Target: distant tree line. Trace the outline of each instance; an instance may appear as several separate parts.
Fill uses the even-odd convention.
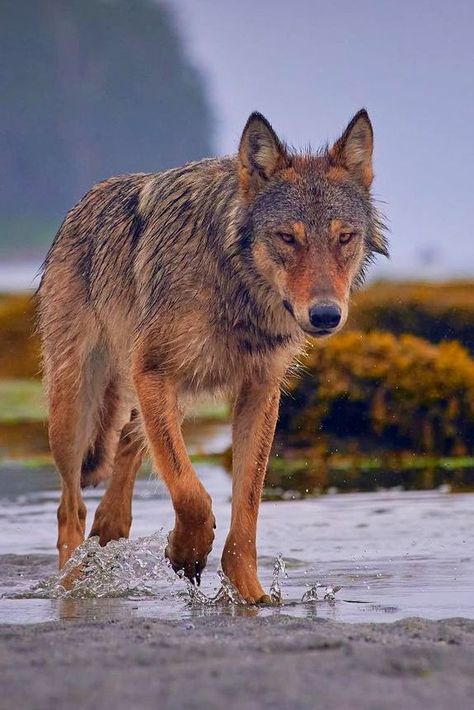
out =
[[[3,0],[1,4],[0,33],[0,96],[0,222],[13,218],[59,218],[95,181],[112,175],[135,171],[155,171],[210,155],[212,139],[212,117],[202,77],[188,60],[170,14],[165,7],[149,0]],[[7,238],[0,228],[0,240]]]

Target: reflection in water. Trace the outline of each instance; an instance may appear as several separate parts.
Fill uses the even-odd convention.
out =
[[[335,490],[340,492],[375,491],[380,489],[431,490],[446,486],[450,490],[458,492],[474,492],[474,457],[459,456],[437,457],[406,452],[386,452],[382,454],[369,454],[353,451],[349,453],[299,449],[295,450],[289,449],[282,456],[277,453],[271,457],[263,495],[264,500],[290,500],[318,495],[323,492]],[[15,468],[22,473],[17,477],[10,476],[6,487],[21,491],[26,478],[40,476],[43,472],[53,487],[57,489],[57,478],[49,476],[51,468],[46,426],[42,420],[27,421],[22,420],[0,422],[0,438],[3,443],[3,452],[10,457],[17,457],[17,463],[12,460],[0,466],[0,478],[4,477],[5,469],[12,473]],[[231,468],[231,457],[229,453],[231,442],[231,426],[227,418],[213,418],[208,415],[185,419],[183,430],[188,451],[195,460],[217,460],[224,466]],[[19,457],[45,463],[45,469],[22,470]],[[141,476],[150,471],[146,465]]]
[[[62,620],[87,619],[94,620],[99,618],[105,621],[120,618],[132,618],[134,615],[134,608],[121,599],[114,598],[104,599],[86,599],[63,598],[51,602],[50,608],[53,615]]]
[[[417,490],[427,490],[444,489],[459,492],[474,492],[474,457],[455,457],[437,458],[407,453],[392,453],[381,456],[331,454],[317,455],[302,451],[296,460],[288,455],[271,459],[263,495],[265,500],[284,500],[309,497],[333,490],[340,492],[374,492],[380,489]]]

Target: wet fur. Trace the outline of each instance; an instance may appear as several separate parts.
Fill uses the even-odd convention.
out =
[[[213,518],[208,498],[192,471],[180,436],[181,413],[195,394],[227,394],[236,400],[236,411],[246,405],[234,425],[234,523],[226,546],[229,575],[249,600],[262,594],[256,581],[256,554],[252,549],[236,556],[254,566],[249,578],[240,578],[234,547],[245,548],[242,536],[254,535],[260,493],[275,424],[281,383],[302,347],[306,337],[298,318],[319,289],[347,301],[348,289],[359,282],[374,252],[387,252],[380,221],[369,194],[370,179],[340,154],[345,142],[314,156],[294,153],[281,143],[263,117],[254,113],[243,135],[238,157],[207,160],[157,174],[138,174],[112,178],[94,186],[66,217],[47,256],[39,294],[45,377],[50,400],[50,443],[64,485],[59,514],[59,555],[63,564],[83,538],[85,512],[78,488],[79,478],[83,486],[113,477],[93,527],[103,544],[119,533],[128,534],[131,521],[131,490],[144,446],[149,445],[155,462],[170,490],[178,519],[168,556],[191,577],[201,570],[210,547]],[[328,251],[328,228],[338,219],[357,221],[363,233],[357,255],[346,263]],[[268,236],[283,221],[294,225],[306,246],[297,259]],[[186,534],[201,551],[192,568]],[[125,504],[120,498],[121,485],[128,491]]]

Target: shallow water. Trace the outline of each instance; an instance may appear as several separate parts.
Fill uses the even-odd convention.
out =
[[[205,614],[272,614],[287,613],[297,616],[318,616],[344,621],[390,621],[407,616],[418,615],[433,618],[464,616],[474,618],[474,495],[440,491],[426,492],[381,491],[376,493],[333,494],[312,499],[262,503],[259,527],[260,578],[267,589],[272,585],[274,562],[281,552],[286,563],[286,578],[281,572],[277,579],[283,597],[281,606],[258,608],[221,603],[210,604],[204,599],[191,601],[186,583],[171,572],[162,557],[167,531],[172,527],[173,515],[169,498],[162,484],[151,476],[137,480],[132,540],[119,543],[114,554],[97,552],[90,577],[81,592],[57,599],[57,581],[32,593],[31,588],[55,573],[56,508],[58,501],[58,481],[51,467],[33,471],[10,467],[0,469],[0,623],[30,623],[61,618],[119,618],[137,615],[171,619],[196,617]],[[230,478],[223,469],[215,465],[197,464],[199,475],[212,496],[218,525],[214,548],[200,588],[207,599],[220,592],[219,558],[230,518]],[[101,494],[100,490],[86,491],[89,525]],[[318,583],[318,601],[300,601],[307,592]],[[323,598],[327,587],[342,587],[331,601]],[[117,563],[117,576],[110,578],[111,559]]]

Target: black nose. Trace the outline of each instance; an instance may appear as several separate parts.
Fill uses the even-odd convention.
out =
[[[309,318],[312,326],[317,329],[322,330],[333,330],[340,323],[341,317],[341,310],[337,304],[320,304],[311,307],[309,310]]]

